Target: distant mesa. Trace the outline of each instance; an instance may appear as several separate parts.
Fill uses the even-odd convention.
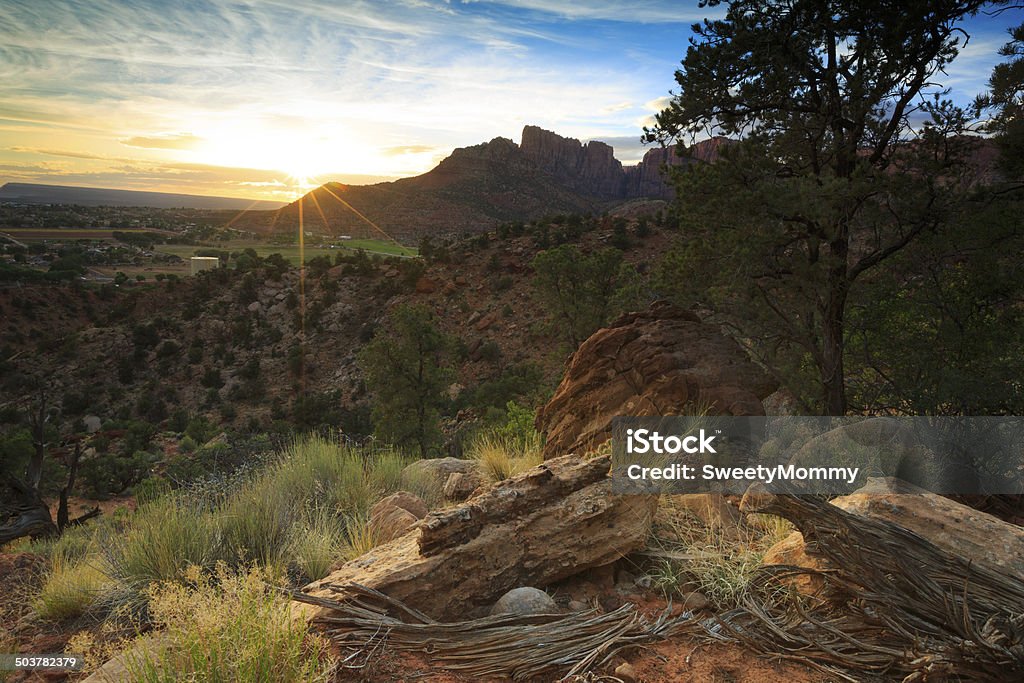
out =
[[[284,202],[261,201],[239,198],[97,188],[9,182],[0,187],[0,201],[30,204],[74,204],[86,206],[110,206],[172,208],[239,210],[249,209],[266,211],[284,207]]]
[[[528,124],[523,130],[520,144],[501,137],[477,145],[457,149],[429,172],[415,177],[363,186],[326,183],[280,210],[266,214],[247,214],[235,226],[263,232],[297,231],[301,213],[304,229],[316,233],[379,238],[386,235],[410,244],[425,235],[457,234],[487,230],[502,222],[527,221],[558,213],[602,212],[626,201],[644,198],[669,200],[674,192],[661,171],[665,165],[679,165],[715,159],[724,139],[718,138],[696,143],[685,158],[677,156],[674,148],[651,148],[638,165],[625,167],[614,157],[612,147],[598,140],[585,143]]]

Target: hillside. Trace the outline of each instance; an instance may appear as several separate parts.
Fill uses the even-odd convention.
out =
[[[494,234],[453,244],[446,262],[366,260],[366,266],[338,265],[322,271],[311,268],[304,283],[294,267],[279,276],[223,270],[216,276],[100,290],[71,287],[30,287],[0,290],[0,315],[11,321],[0,339],[5,372],[0,392],[7,400],[22,395],[32,378],[44,377],[56,387],[52,401],[76,404],[85,395],[88,412],[106,420],[140,416],[156,424],[180,409],[192,415],[203,413],[241,429],[252,423],[265,430],[274,420],[295,418],[302,395],[328,404],[367,428],[368,401],[355,355],[394,305],[419,302],[432,308],[442,329],[457,339],[464,350],[452,395],[531,366],[534,380],[553,390],[567,352],[548,326],[531,280],[531,261],[541,249],[533,236],[497,238]],[[626,252],[626,260],[638,264],[651,261],[665,246],[669,235],[654,231]],[[578,245],[585,253],[605,246],[612,234],[610,218],[579,237]],[[257,365],[259,391],[244,375],[247,362]],[[84,412],[64,413],[72,421]]]
[[[382,232],[406,243],[415,243],[424,235],[452,235],[489,230],[500,222],[532,220],[551,215],[570,213],[600,213],[628,200],[671,198],[673,192],[660,173],[663,165],[689,163],[669,149],[650,149],[638,166],[625,167],[615,158],[611,147],[599,141],[582,143],[533,126],[524,127],[520,144],[504,138],[457,150],[424,175],[361,187],[329,182],[282,209],[268,214],[249,213],[235,224],[266,232],[296,231],[301,223],[308,232],[379,238]],[[713,158],[722,140],[714,139],[698,143],[690,150],[694,158],[705,160]]]

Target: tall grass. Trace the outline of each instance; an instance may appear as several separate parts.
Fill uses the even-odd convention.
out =
[[[106,556],[114,576],[130,587],[142,590],[151,582],[178,579],[182,571],[189,566],[211,567],[223,556],[221,519],[197,501],[186,496],[171,494],[153,501],[139,508],[123,531],[112,533],[105,543]]]
[[[165,634],[160,646],[136,649],[126,657],[130,680],[148,683],[167,683],[184,680],[218,682],[260,682],[303,683],[330,680],[335,668],[327,642],[320,637],[308,635],[304,623],[291,618],[288,599],[267,583],[267,573],[257,570],[235,573],[221,563],[212,576],[197,569],[187,572],[188,585],[167,582],[153,585],[149,591],[149,610],[155,626]]]
[[[694,588],[703,594],[721,610],[736,606],[747,592],[754,574],[760,567],[765,551],[788,534],[792,528],[786,520],[766,515],[751,516],[744,524],[728,527],[706,523],[689,510],[676,504],[673,496],[663,496],[659,505],[649,545],[659,550],[678,551],[690,557],[685,560],[661,560],[653,570],[654,581],[667,595],[679,594]]]
[[[102,575],[117,585],[122,600],[146,600],[146,588],[153,582],[182,581],[183,571],[192,566],[211,572],[219,562],[235,568],[253,565],[288,571],[298,581],[323,577],[335,562],[378,543],[364,522],[372,503],[401,487],[405,458],[391,451],[367,452],[337,445],[316,437],[293,442],[280,456],[218,491],[205,486],[184,492],[169,492],[141,504],[136,512],[119,524],[106,524],[90,536],[73,531],[47,549],[54,561],[41,591],[40,608],[55,619],[76,614],[75,603],[83,606]],[[104,561],[87,566],[76,560],[86,557],[100,558]],[[97,573],[86,566],[101,567]]]
[[[494,431],[478,434],[470,444],[468,451],[469,457],[476,461],[478,469],[483,477],[490,482],[502,481],[531,468],[543,462],[541,437],[535,432],[517,437],[506,436]]]

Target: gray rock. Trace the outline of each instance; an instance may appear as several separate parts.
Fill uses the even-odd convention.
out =
[[[539,589],[531,587],[519,587],[505,593],[493,606],[490,611],[490,615],[511,614],[521,615],[540,614],[551,614],[560,612],[553,599],[546,593]]]
[[[699,592],[690,592],[683,597],[682,607],[686,611],[697,611],[703,609],[708,606],[709,602],[705,595]]]
[[[100,430],[102,425],[102,421],[98,416],[92,415],[86,415],[83,419],[83,423],[87,432],[90,433],[94,433]]]

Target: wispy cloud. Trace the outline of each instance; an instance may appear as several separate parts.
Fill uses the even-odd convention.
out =
[[[635,159],[643,150],[629,142],[664,104],[692,22],[721,10],[665,0],[624,3],[613,0],[482,0],[475,2],[432,0],[133,0],[7,0],[0,4],[0,160],[10,173],[77,173],[93,182],[201,183],[211,193],[248,188],[251,192],[279,192],[315,177],[380,179],[423,172],[452,149],[501,136],[517,139],[522,126],[531,123],[582,139],[617,139],[622,159]],[[966,61],[983,67],[981,40],[965,50]],[[186,165],[227,171],[201,175]]]
[[[203,139],[188,133],[173,133],[171,134],[149,136],[135,136],[119,141],[125,146],[154,149],[194,149]]]

